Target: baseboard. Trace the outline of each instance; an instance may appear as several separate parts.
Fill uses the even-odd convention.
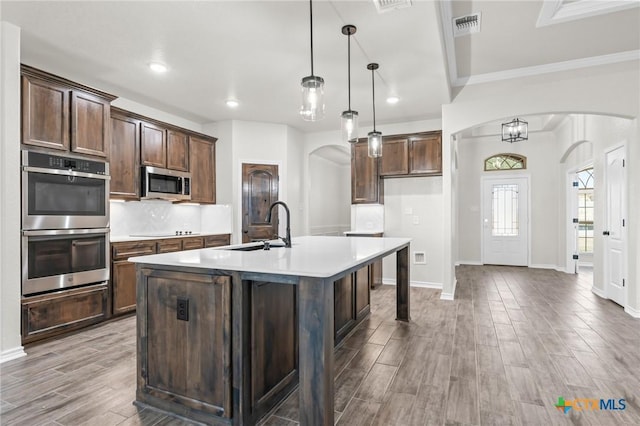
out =
[[[603,290],[601,290],[599,289],[594,286],[592,286],[591,291],[598,296],[604,299],[607,299],[607,297]]]
[[[442,285],[441,283],[437,283],[420,281],[410,281],[409,285],[412,287],[416,287],[436,289],[442,289]],[[384,285],[396,285],[396,279],[384,278],[383,279],[382,281]]]
[[[455,296],[455,292],[457,284],[457,280],[455,277],[453,283],[453,288],[451,293],[447,293],[443,292],[442,291],[440,299],[442,300],[446,300],[453,301]]]
[[[481,266],[484,264],[480,261],[462,260],[455,263],[456,266],[464,265]]]
[[[635,318],[640,318],[640,310],[629,307],[631,306],[626,306],[624,309],[625,312],[631,316]]]
[[[8,361],[22,357],[28,355],[24,351],[24,350],[23,346],[20,346],[4,351],[0,354],[0,364]]]
[[[565,272],[565,267],[560,267],[556,265],[548,264],[531,264],[527,266],[530,268],[544,269],[548,269],[555,270],[561,272]]]

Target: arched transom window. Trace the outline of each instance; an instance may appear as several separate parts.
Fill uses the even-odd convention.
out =
[[[526,169],[526,157],[517,154],[507,153],[503,153],[487,158],[484,163],[484,171],[507,170],[517,170]]]

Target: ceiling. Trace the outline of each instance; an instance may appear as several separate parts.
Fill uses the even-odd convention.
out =
[[[144,1],[140,2],[58,1],[0,1],[0,18],[21,27],[21,62],[202,124],[233,119],[287,124],[304,132],[338,130],[340,113],[347,108],[347,37],[340,32],[344,24],[357,25],[357,33],[352,37],[351,78],[352,109],[359,111],[361,126],[372,126],[371,72],[365,68],[370,61],[381,64],[375,76],[376,124],[440,118],[442,104],[450,103],[452,90],[465,85],[557,70],[638,59],[640,44],[640,9],[637,1],[609,1],[599,10],[585,8],[594,1],[412,1],[412,6],[379,13],[372,1],[316,0],[313,4],[314,44],[314,73],[325,78],[326,118],[317,122],[304,122],[298,114],[301,78],[310,74],[309,4],[306,0],[284,1]],[[481,12],[481,32],[456,38],[452,37],[452,18],[471,12]],[[163,61],[170,69],[164,74],[154,74],[147,68],[150,61]],[[241,103],[236,109],[229,109],[224,102],[232,97]],[[389,105],[384,100],[393,94],[401,99],[396,105]]]

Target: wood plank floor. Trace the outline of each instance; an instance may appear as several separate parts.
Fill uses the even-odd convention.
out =
[[[640,425],[640,321],[629,317],[620,307],[592,294],[588,275],[569,275],[553,271],[511,267],[463,266],[457,269],[458,282],[455,301],[442,301],[438,290],[411,288],[411,323],[395,322],[395,289],[386,285],[372,292],[372,313],[335,353],[335,399],[336,421],[339,425],[526,425]],[[139,410],[131,404],[135,397],[135,317],[129,317],[52,341],[27,347],[28,356],[0,365],[0,424],[5,425],[180,425],[188,423],[147,410]],[[624,411],[560,412],[554,406],[560,396],[565,398],[626,399]],[[297,391],[264,421],[265,425],[298,425]]]

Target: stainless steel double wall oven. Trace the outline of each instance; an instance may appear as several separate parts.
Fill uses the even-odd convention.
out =
[[[22,292],[24,296],[89,284],[106,282],[109,278],[109,168],[106,162],[34,151],[22,150]]]

